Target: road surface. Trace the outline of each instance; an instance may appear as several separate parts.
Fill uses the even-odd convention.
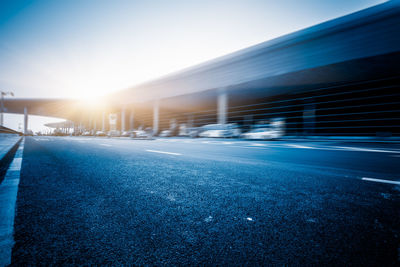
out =
[[[12,265],[260,265],[337,265],[394,266],[399,264],[400,250],[400,185],[400,146],[393,144],[359,144],[324,142],[265,142],[234,140],[178,139],[139,140],[80,137],[26,137],[23,154],[14,230],[15,244],[12,253]]]

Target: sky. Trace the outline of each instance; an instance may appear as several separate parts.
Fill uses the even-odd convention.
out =
[[[0,0],[0,90],[14,92],[16,98],[88,98],[105,94],[127,88],[226,54],[332,19],[384,2],[376,0],[258,0],[145,0],[141,1],[129,0],[46,0],[38,1]],[[7,115],[6,120],[7,126],[15,129],[22,120],[18,115]],[[40,129],[39,123],[32,123],[30,128]]]

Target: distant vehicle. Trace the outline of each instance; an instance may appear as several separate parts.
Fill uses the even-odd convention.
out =
[[[124,131],[121,133],[121,137],[130,137],[132,133],[129,131]]]
[[[57,136],[66,136],[66,133],[65,133],[59,129],[55,129],[52,135]]]
[[[170,129],[161,131],[162,132],[158,135],[161,137],[168,137],[172,136],[172,130],[168,130]]]
[[[179,128],[178,135],[179,136],[185,137],[189,137],[193,138],[198,137],[199,131],[200,133],[200,128],[198,127],[186,127],[186,125],[185,124],[181,124]]]
[[[86,131],[82,133],[82,136],[91,136],[92,135],[90,131]]]
[[[272,140],[281,138],[284,134],[285,119],[281,118],[273,118],[275,119],[271,119],[269,124],[259,124],[253,125],[252,129],[248,132],[241,135],[242,138],[256,140]]]
[[[98,136],[106,136],[106,133],[102,131],[97,131],[95,135]]]
[[[132,134],[131,137],[134,138],[149,138],[153,135],[147,131],[143,130],[134,130],[133,132],[132,130]]]
[[[120,131],[114,130],[108,132],[108,137],[117,137],[121,136],[121,135]]]
[[[230,123],[228,124],[211,124],[200,127],[200,132],[198,135],[199,137],[218,138],[232,138],[239,137],[241,133],[241,131],[239,127],[236,123]]]
[[[188,136],[187,129],[187,128],[186,124],[180,124],[179,127],[178,136]]]

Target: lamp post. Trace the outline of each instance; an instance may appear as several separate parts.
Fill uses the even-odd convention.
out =
[[[1,102],[0,100],[1,108],[0,124],[0,126],[3,126],[3,122],[4,122],[3,118],[4,108],[4,96],[9,95],[14,96],[14,93],[12,92],[5,92],[1,91]]]

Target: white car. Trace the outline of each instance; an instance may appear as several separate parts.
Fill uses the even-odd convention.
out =
[[[124,137],[130,137],[131,136],[131,132],[129,131],[126,131],[122,132],[121,136]]]
[[[246,139],[263,140],[270,140],[277,139],[281,138],[284,134],[285,122],[284,118],[275,118],[271,119],[269,124],[258,124],[254,125],[252,130],[241,135],[241,137]]]
[[[136,130],[132,132],[132,137],[135,138],[149,138],[152,136],[149,133],[143,130]]]
[[[121,135],[120,131],[114,130],[112,130],[108,132],[108,137],[119,137]]]
[[[164,130],[158,135],[161,137],[168,137],[172,136],[172,130]]]
[[[97,131],[95,135],[98,136],[106,136],[106,133],[102,131]]]
[[[229,124],[211,124],[200,127],[201,131],[198,135],[199,137],[216,138],[230,138],[239,137],[241,132],[241,131],[237,124],[231,123]]]
[[[200,128],[198,127],[183,127],[185,128],[180,128],[179,131],[178,136],[187,137],[185,136],[193,138],[198,137],[200,132]]]
[[[245,139],[262,140],[266,140],[277,139],[283,136],[282,131],[272,129],[268,128],[256,128],[258,129],[254,129],[241,135],[241,137]]]

